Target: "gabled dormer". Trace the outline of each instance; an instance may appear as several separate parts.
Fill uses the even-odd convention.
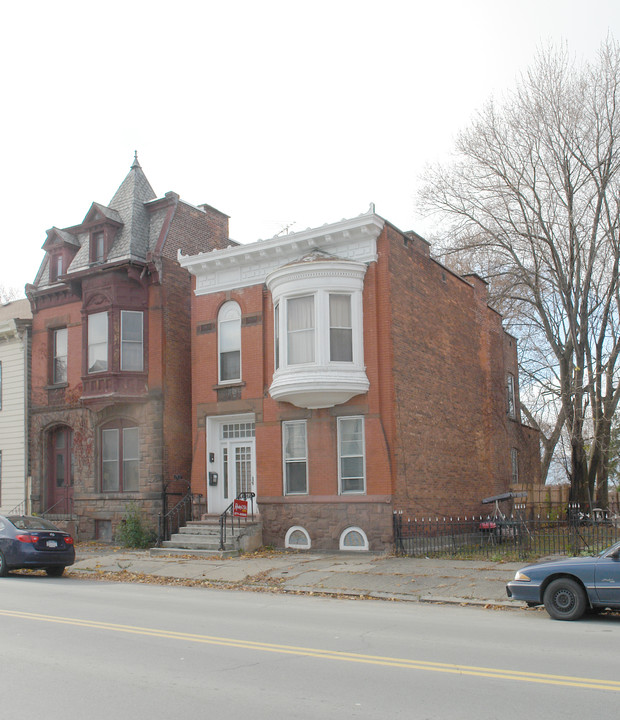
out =
[[[97,203],[93,203],[82,223],[79,227],[80,233],[88,233],[89,255],[89,261],[90,265],[105,263],[118,231],[123,225],[120,215],[117,211]]]
[[[69,266],[80,247],[77,237],[71,232],[53,227],[47,231],[47,237],[42,247],[48,254],[49,278],[49,283],[56,283],[66,273]]]

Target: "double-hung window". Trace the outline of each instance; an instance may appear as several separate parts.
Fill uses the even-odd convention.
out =
[[[335,362],[352,362],[353,358],[353,346],[352,342],[353,332],[352,327],[351,298],[351,294],[337,294],[333,293],[329,295],[329,314],[330,334],[329,338],[330,346],[330,361]]]
[[[314,295],[309,295],[301,297],[291,298],[287,301],[287,330],[288,344],[287,349],[288,365],[294,365],[305,363],[313,363],[315,359],[315,310]]]
[[[286,495],[295,494],[308,494],[307,455],[306,421],[291,421],[283,423],[283,449],[284,471],[284,489]]]
[[[104,372],[108,370],[108,312],[92,313],[88,317],[88,373]]]
[[[67,369],[68,347],[68,333],[67,328],[59,328],[53,331],[53,356],[52,379],[53,384],[61,384],[67,382]]]
[[[114,426],[104,428],[101,432],[101,471],[102,475],[101,488],[103,492],[137,491],[139,487],[139,429],[135,427],[129,427],[119,423]]]
[[[142,371],[144,363],[143,360],[143,313],[139,311],[121,311],[121,362],[120,369],[123,371]]]
[[[227,301],[220,309],[218,316],[219,382],[226,383],[241,380],[241,309],[235,301]]]
[[[365,492],[365,455],[364,432],[364,421],[362,417],[339,417],[338,422],[338,444],[339,466],[339,485],[341,494]]]

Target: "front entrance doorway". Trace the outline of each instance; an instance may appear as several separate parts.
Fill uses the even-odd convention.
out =
[[[207,418],[207,453],[208,513],[219,514],[225,511],[239,494],[245,492],[256,492],[255,433],[255,423],[253,415],[232,416]],[[256,502],[253,511],[257,512]]]
[[[71,514],[73,510],[73,493],[74,479],[73,456],[73,434],[70,428],[63,426],[52,431],[49,436],[48,489],[47,507],[41,509],[56,514]]]

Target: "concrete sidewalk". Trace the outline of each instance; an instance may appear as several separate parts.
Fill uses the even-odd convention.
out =
[[[133,551],[109,548],[78,548],[77,564],[67,569],[67,574],[125,581],[160,582],[170,581],[182,584],[271,591],[366,597],[404,601],[489,605],[519,608],[523,604],[507,600],[505,585],[523,564],[410,558],[363,553],[320,553],[260,552],[234,558],[178,556],[150,556],[148,551]]]

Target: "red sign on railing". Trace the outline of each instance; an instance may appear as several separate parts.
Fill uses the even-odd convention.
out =
[[[240,517],[247,517],[248,501],[244,500],[233,500],[233,516]]]

